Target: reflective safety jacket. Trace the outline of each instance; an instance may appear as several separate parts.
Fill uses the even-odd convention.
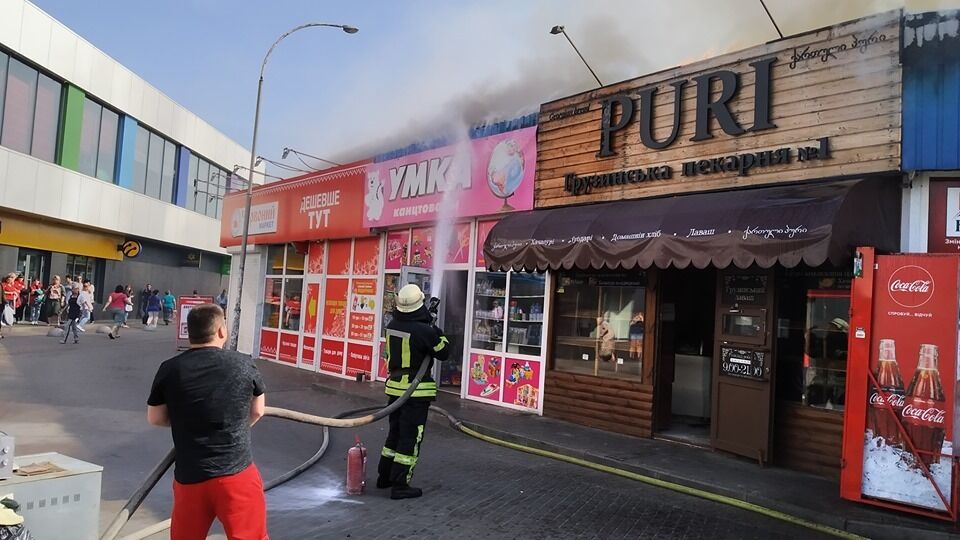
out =
[[[411,314],[394,311],[392,321],[387,325],[386,338],[386,348],[389,376],[386,382],[385,394],[400,397],[410,385],[410,381],[415,377],[423,362],[431,363],[424,377],[410,398],[421,398],[432,399],[436,397],[437,385],[431,374],[433,358],[442,361],[449,357],[449,342],[440,329],[433,325],[429,311],[424,306]]]

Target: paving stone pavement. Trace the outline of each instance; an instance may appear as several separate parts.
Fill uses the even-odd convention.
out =
[[[414,482],[427,492],[421,500],[390,501],[386,492],[372,488],[380,444],[385,434],[385,422],[355,430],[334,431],[328,455],[314,468],[268,494],[270,532],[272,540],[328,538],[412,539],[695,538],[815,538],[811,531],[749,512],[567,464],[499,447],[459,434],[437,419],[430,421]],[[88,332],[79,345],[62,345],[39,330],[17,327],[0,344],[0,428],[15,432],[20,453],[57,451],[104,466],[101,524],[102,528],[170,444],[169,432],[145,425],[144,399],[157,366],[172,354],[173,328],[162,328],[153,334],[131,327],[117,343]],[[318,428],[267,418],[254,429],[255,459],[268,480],[307,459],[321,442]],[[263,362],[261,368],[268,386],[268,404],[327,415],[370,404],[365,400],[310,388],[317,375]],[[352,444],[358,434],[370,449],[368,494],[350,498],[342,492],[346,452]],[[169,474],[152,493],[125,533],[165,518],[171,503]]]

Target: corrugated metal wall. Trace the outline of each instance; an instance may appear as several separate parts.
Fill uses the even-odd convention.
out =
[[[904,171],[938,170],[960,170],[960,11],[907,14],[904,18],[903,38],[902,167]]]

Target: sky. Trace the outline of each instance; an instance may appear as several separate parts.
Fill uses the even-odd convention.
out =
[[[605,84],[760,44],[778,37],[758,0],[409,0],[170,0],[147,2],[124,0],[32,0],[42,9],[237,142],[250,147],[258,73],[264,55],[273,41],[289,28],[308,22],[347,24],[361,29],[353,36],[331,28],[310,28],[290,36],[274,51],[266,70],[257,154],[279,161],[284,146],[334,161],[347,162],[447,134],[481,122],[507,119],[538,110],[540,103],[591,89],[597,84],[563,37],[549,34],[550,27],[560,23]],[[960,7],[960,0],[765,0],[785,36],[904,6],[914,11]],[[271,166],[269,172],[283,176],[295,174]],[[283,164],[303,167],[292,155]],[[310,166],[324,166],[307,158]]]

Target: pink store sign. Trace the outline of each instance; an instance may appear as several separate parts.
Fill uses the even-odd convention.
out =
[[[405,224],[436,221],[443,204],[455,205],[455,209],[448,214],[453,218],[461,218],[492,215],[533,208],[535,167],[536,163],[536,130],[534,126],[414,154],[368,166],[365,190],[363,223],[365,227],[379,228]],[[453,190],[446,197],[445,192]]]

